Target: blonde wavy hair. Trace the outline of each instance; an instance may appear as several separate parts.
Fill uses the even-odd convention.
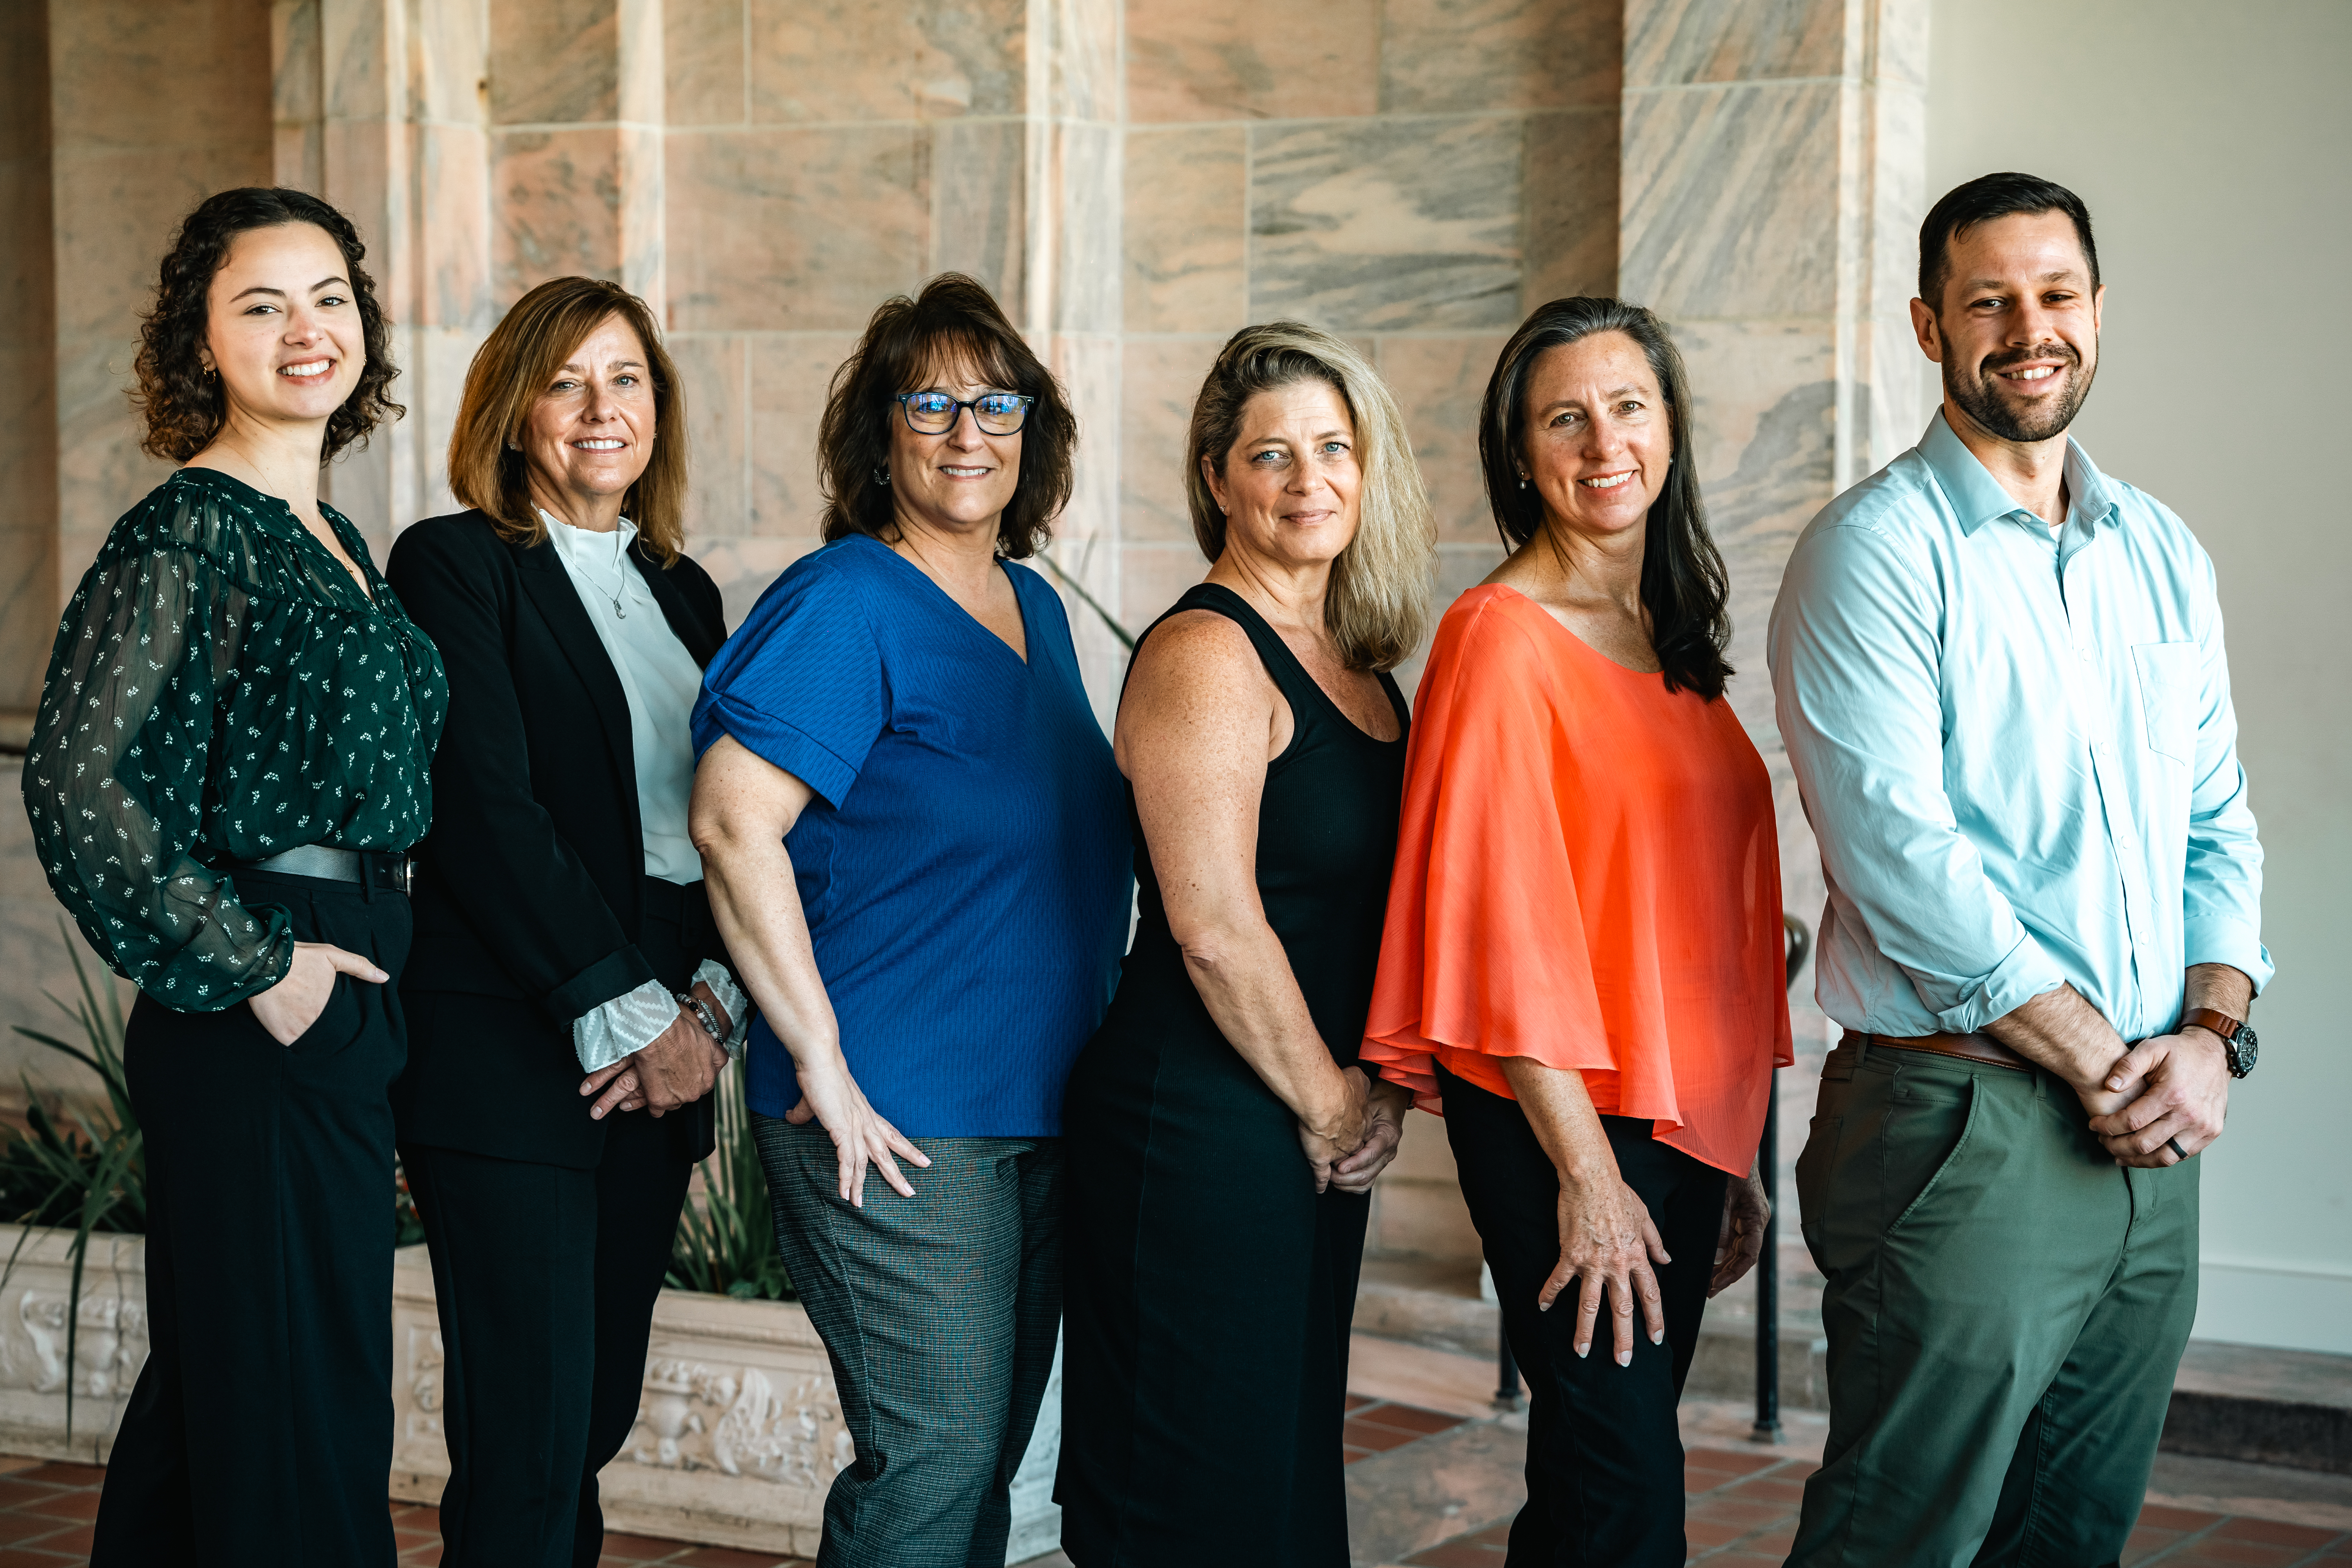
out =
[[[1307,381],[1320,381],[1339,392],[1353,424],[1362,479],[1356,533],[1332,563],[1325,604],[1325,623],[1348,668],[1378,671],[1391,670],[1418,649],[1427,625],[1435,563],[1433,518],[1404,425],[1392,395],[1371,364],[1349,343],[1309,325],[1286,321],[1246,327],[1228,339],[1193,405],[1187,445],[1186,486],[1196,541],[1212,563],[1223,552],[1227,525],[1202,469],[1204,458],[1221,471],[1239,436],[1244,405],[1256,395]]]

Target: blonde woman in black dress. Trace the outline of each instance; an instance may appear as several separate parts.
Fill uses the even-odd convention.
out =
[[[1377,373],[1347,343],[1294,322],[1245,329],[1226,344],[1194,406],[1187,477],[1196,535],[1213,570],[1145,635],[1121,700],[1114,744],[1129,789],[1141,920],[1109,1016],[1081,1058],[1069,1087],[1065,1429],[1057,1487],[1066,1551],[1081,1568],[1263,1563],[1268,1568],[1347,1568],[1341,1430],[1348,1341],[1371,1182],[1395,1154],[1407,1096],[1354,1066],[1376,968],[1403,775],[1407,708],[1388,671],[1417,647],[1425,621],[1433,527],[1402,424]]]

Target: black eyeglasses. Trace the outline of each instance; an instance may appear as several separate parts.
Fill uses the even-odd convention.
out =
[[[1035,397],[1003,392],[988,392],[972,400],[958,400],[941,392],[918,392],[896,395],[908,427],[916,433],[938,435],[952,430],[963,409],[971,409],[977,426],[985,434],[1002,436],[1018,433]]]

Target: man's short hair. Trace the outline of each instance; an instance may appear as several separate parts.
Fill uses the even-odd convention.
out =
[[[2091,220],[2085,204],[2069,189],[2037,176],[2014,172],[1990,174],[1958,185],[1940,198],[1927,215],[1921,227],[1918,277],[1919,298],[1934,310],[1940,310],[1942,293],[1951,275],[1949,244],[1979,224],[2004,216],[2061,211],[2072,220],[2087,263],[2092,289],[2099,288],[2100,273]]]

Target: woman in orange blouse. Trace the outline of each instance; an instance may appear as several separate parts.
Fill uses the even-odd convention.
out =
[[[1680,1564],[1685,1556],[1676,1406],[1706,1300],[1754,1263],[1769,1206],[1754,1167],[1774,1065],[1790,1062],[1774,813],[1767,770],[1726,700],[1727,577],[1705,525],[1690,456],[1685,374],[1657,318],[1617,300],[1573,298],[1539,308],[1504,349],[1484,400],[1480,442],[1491,506],[1513,554],[1444,617],[1419,688],[1391,898],[1362,1058],[1445,1118],[1465,1194],[1502,1300],[1506,1331],[1531,1389],[1528,1502],[1510,1531],[1509,1563]],[[1613,1342],[1613,1358],[1589,1355],[1597,1334]]]

